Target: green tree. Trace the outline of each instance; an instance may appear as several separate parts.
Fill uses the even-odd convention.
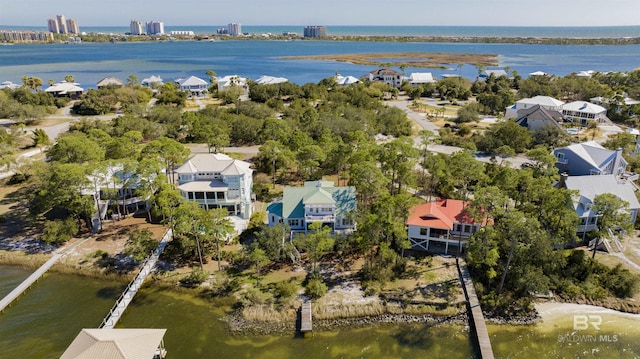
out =
[[[52,160],[62,163],[82,163],[102,160],[104,157],[104,150],[99,147],[97,143],[92,141],[83,134],[74,133],[60,137],[55,145],[51,147],[47,153]]]
[[[153,235],[151,231],[147,229],[136,229],[128,233],[128,238],[125,245],[125,254],[132,257],[135,262],[141,262],[147,258],[158,245],[157,241],[153,239]]]
[[[598,227],[596,241],[594,246],[592,258],[594,258],[598,247],[600,243],[600,239],[608,236],[610,231],[621,230],[627,233],[632,229],[631,216],[629,213],[629,203],[620,199],[615,195],[610,193],[601,193],[603,194],[596,195],[593,201],[592,211],[598,215]]]
[[[62,220],[45,221],[43,232],[40,238],[44,243],[48,245],[53,244],[61,244],[66,242],[78,233],[78,227],[73,218],[69,216],[69,218]]]
[[[323,226],[322,222],[314,222],[308,226],[310,233],[304,235],[300,235],[295,238],[298,247],[303,248],[311,261],[311,268],[310,273],[315,274],[319,274],[317,264],[320,259],[333,248],[334,240],[331,234],[331,228]]]

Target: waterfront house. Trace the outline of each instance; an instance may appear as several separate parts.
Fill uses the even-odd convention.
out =
[[[133,328],[111,329],[99,328],[101,329],[88,329],[84,328],[76,337],[59,359],[107,358],[122,358],[151,359],[164,358],[166,353],[164,347],[163,338],[167,329],[145,329]]]
[[[383,82],[395,88],[400,88],[403,78],[402,74],[394,70],[386,68],[381,68],[370,72],[368,76],[369,81]]]
[[[516,123],[526,128],[531,131],[536,131],[549,126],[558,128],[564,131],[564,129],[560,123],[563,121],[563,114],[555,110],[550,110],[540,105],[534,105],[534,106],[526,109],[522,109],[517,112]]]
[[[77,99],[83,94],[84,90],[83,88],[79,87],[77,83],[71,83],[63,81],[50,86],[47,89],[43,90],[48,93],[52,93],[56,97],[69,97],[72,99]]]
[[[481,224],[475,221],[469,214],[467,210],[471,203],[452,199],[440,199],[431,202],[415,206],[411,209],[406,224],[408,228],[408,238],[411,244],[411,248],[415,250],[448,254],[452,253],[455,254],[459,253],[458,243],[460,242],[463,248],[468,241],[469,237],[480,229]]]
[[[573,102],[567,103],[562,106],[562,112],[566,121],[576,122],[586,126],[589,121],[595,121],[599,123],[607,121],[606,113],[607,111],[604,107],[585,101],[575,101]]]
[[[505,115],[505,119],[518,118],[518,111],[523,110],[529,109],[536,106],[539,106],[547,110],[554,111],[562,112],[562,107],[565,103],[552,97],[546,96],[537,96],[530,98],[524,98],[517,101],[513,106],[507,107]]]
[[[151,88],[158,87],[163,85],[163,79],[158,76],[154,75],[151,76],[151,77],[143,79],[141,83],[142,86]]]
[[[606,149],[593,140],[588,142],[579,143],[560,148],[554,149],[553,153],[557,160],[556,165],[560,173],[565,173],[571,176],[600,175],[614,175],[618,177],[625,175],[627,164],[626,160],[622,156],[622,149],[612,150]]]
[[[124,86],[124,82],[121,80],[117,78],[113,77],[106,77],[102,79],[95,85],[99,89],[109,86],[116,87],[120,87]]]
[[[286,78],[282,77],[264,76],[262,76],[256,80],[256,84],[278,84],[290,81]]]
[[[580,219],[580,223],[577,230],[578,233],[583,233],[598,229],[597,223],[598,214],[593,209],[593,202],[596,196],[600,194],[607,193],[613,194],[621,200],[626,201],[629,205],[627,209],[630,215],[630,224],[635,222],[640,205],[637,198],[632,184],[613,175],[588,176],[562,176],[560,183],[560,187],[575,191],[579,194],[574,197],[573,206]]]
[[[353,219],[356,208],[356,194],[355,187],[335,187],[333,182],[321,180],[317,181],[308,181],[301,187],[284,186],[283,197],[279,200],[270,204],[267,209],[268,215],[268,223],[270,227],[283,222],[288,224],[292,232],[306,232],[310,223],[319,222],[332,228],[334,232],[349,232],[354,230],[356,225]]]
[[[495,69],[493,70],[486,70],[482,72],[478,75],[477,80],[481,81],[485,81],[488,78],[493,75],[496,78],[503,76],[508,77],[508,75],[506,71],[502,69]]]
[[[338,73],[335,77],[337,85],[345,86],[357,83],[360,81],[355,77],[353,76],[343,76],[339,74]]]
[[[179,189],[182,196],[186,200],[198,203],[204,209],[219,208],[226,208],[230,215],[238,216],[244,219],[249,219],[253,211],[252,192],[252,170],[248,162],[233,159],[225,154],[215,153],[194,154],[181,166],[176,171],[178,177]]]
[[[0,89],[7,89],[14,90],[20,88],[21,86],[10,81],[5,81],[1,83],[0,84]]]
[[[431,83],[435,83],[437,82],[433,77],[432,73],[427,72],[425,73],[413,72],[415,73],[411,73],[407,80],[412,86],[416,87],[420,85]]]
[[[236,75],[228,75],[223,77],[217,78],[218,90],[223,91],[231,86],[236,86],[240,87],[245,88],[247,84],[247,78]]]
[[[188,92],[190,96],[198,97],[202,97],[205,92],[207,91],[209,84],[208,82],[195,76],[191,76],[185,79],[176,79],[175,81],[179,86],[180,90],[184,92]]]

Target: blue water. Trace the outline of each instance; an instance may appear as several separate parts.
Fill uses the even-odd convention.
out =
[[[106,76],[114,76],[124,79],[133,74],[142,79],[151,75],[160,75],[166,81],[192,75],[204,78],[206,70],[214,70],[219,76],[236,75],[256,79],[263,75],[282,76],[297,84],[315,83],[336,73],[360,77],[375,69],[375,67],[328,61],[298,60],[285,60],[280,57],[307,55],[385,52],[430,52],[498,54],[500,67],[508,67],[526,77],[532,72],[541,71],[562,76],[583,70],[608,71],[631,71],[640,67],[640,45],[602,46],[451,43],[306,41],[302,40],[287,41],[234,40],[230,41],[201,41],[138,43],[85,43],[72,45],[54,44],[0,46],[0,82],[7,80],[20,83],[23,75],[37,76],[46,83],[49,79],[60,82],[66,75],[74,75],[76,81],[86,88],[94,87],[96,82]],[[478,74],[476,67],[466,64],[459,71],[454,63],[447,70],[407,68],[405,73],[430,71],[437,77],[447,73],[459,74],[472,79]]]
[[[536,37],[565,38],[607,38],[640,37],[640,26],[575,27],[552,27],[476,26],[326,26],[328,35],[345,36],[363,35],[378,36],[448,36],[499,37]],[[261,34],[265,33],[280,34],[287,32],[302,35],[304,26],[246,26],[241,27],[243,32],[253,34]],[[197,34],[215,34],[217,28],[226,28],[226,24],[214,26],[198,26],[188,25],[180,26],[165,24],[166,33],[176,30],[190,30]],[[129,31],[128,23],[121,26],[84,26],[80,25],[80,31],[85,32],[124,34]],[[46,31],[46,23],[41,26],[4,26],[0,25],[0,29]]]

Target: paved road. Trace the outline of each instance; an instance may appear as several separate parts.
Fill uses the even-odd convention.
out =
[[[424,114],[415,112],[409,108],[411,101],[407,100],[395,100],[386,102],[390,105],[401,109],[414,121],[424,129],[431,130],[437,137],[439,129],[436,125],[429,121]],[[430,152],[449,154],[462,150],[463,149],[459,147],[436,144],[432,144],[427,147]],[[507,164],[514,168],[521,168],[522,164],[529,161],[526,157],[522,155],[504,159],[501,163],[499,158],[497,162],[507,165]],[[491,162],[491,156],[487,156],[478,154],[474,157],[479,161],[486,163]],[[414,137],[415,145],[418,148],[422,148],[421,140],[418,136]]]

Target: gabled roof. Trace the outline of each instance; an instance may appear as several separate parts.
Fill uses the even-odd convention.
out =
[[[392,76],[400,75],[400,73],[392,69],[384,68],[380,68],[382,69],[377,69],[370,72],[371,75],[383,76],[387,75],[387,76],[391,75]]]
[[[117,78],[113,77],[105,77],[96,84],[97,87],[102,87],[112,85],[121,86],[125,85],[123,81]]]
[[[151,77],[143,79],[141,82],[142,85],[149,85],[155,83],[163,83],[163,79],[158,76],[154,75],[151,76]]]
[[[185,79],[177,79],[176,82],[181,86],[207,86],[208,82],[195,76],[191,76]]]
[[[464,203],[463,201],[451,199],[440,199],[435,201],[415,206],[410,210],[410,214],[407,220],[406,224],[412,226],[426,227],[452,230],[454,223],[458,223],[471,224],[476,223],[469,215],[466,210],[470,204],[469,202]]]
[[[496,69],[494,70],[487,70],[480,74],[480,77],[488,77],[492,75],[492,74],[496,77],[504,76],[508,76],[507,72],[504,70],[500,69]]]
[[[284,188],[282,202],[282,209],[281,213],[283,218],[300,218],[304,217],[304,204],[335,204],[336,208],[336,215],[340,216],[344,216],[348,213],[354,211],[356,207],[356,196],[355,187],[335,187],[332,181],[306,181],[303,187],[291,187],[287,186]]]
[[[595,168],[600,169],[604,163],[611,159],[613,155],[615,155],[616,151],[606,149],[598,143],[594,141],[590,141],[581,143],[573,144],[566,147],[557,149],[553,152],[558,152],[562,150],[571,151]]]
[[[426,73],[414,72],[416,73],[411,73],[409,77],[409,82],[414,83],[435,83],[436,81],[433,77],[432,73],[428,72]]]
[[[565,104],[565,102],[556,99],[552,97],[546,96],[540,96],[540,95],[530,98],[525,98],[516,102],[520,104],[524,104],[539,105],[549,107],[559,107]]]
[[[179,174],[190,174],[202,172],[213,172],[225,175],[242,174],[251,174],[252,171],[248,162],[233,159],[225,154],[215,153],[201,153],[192,156],[182,165],[175,171]]]
[[[335,76],[337,84],[340,85],[348,85],[359,82],[359,81],[356,77],[352,76],[343,76],[338,74],[338,75]]]
[[[597,114],[600,113],[606,113],[606,109],[603,107],[589,102],[583,101],[576,101],[567,103],[562,106],[563,110],[580,112]]]
[[[60,82],[50,86],[46,89],[43,91],[52,93],[63,94],[81,92],[85,91],[84,90],[83,88],[79,87],[77,83],[71,83],[63,81],[61,82]]]
[[[283,77],[263,76],[262,76],[256,80],[257,85],[258,84],[277,84],[281,83],[288,82],[288,79]]]
[[[563,115],[559,112],[554,110],[550,110],[540,105],[534,105],[533,107],[526,109],[522,109],[517,111],[517,116],[516,123],[524,127],[528,127],[528,119],[547,120],[551,126],[555,126],[561,129],[564,128],[558,123],[563,119]]]
[[[97,358],[114,359],[152,359],[157,349],[161,344],[166,329],[83,329],[64,352],[59,359],[93,359]]]
[[[20,84],[16,84],[10,81],[5,81],[1,83],[0,84],[0,89],[2,89],[6,88],[14,90],[15,89],[20,88]]]
[[[605,193],[610,193],[615,195],[620,199],[629,203],[629,209],[640,209],[640,204],[636,198],[633,185],[623,180],[619,180],[613,175],[599,175],[595,176],[568,176],[564,182],[567,189],[573,190],[577,190],[582,197],[583,202],[586,200],[592,202],[597,195]],[[577,210],[582,202],[577,202],[573,204]]]

